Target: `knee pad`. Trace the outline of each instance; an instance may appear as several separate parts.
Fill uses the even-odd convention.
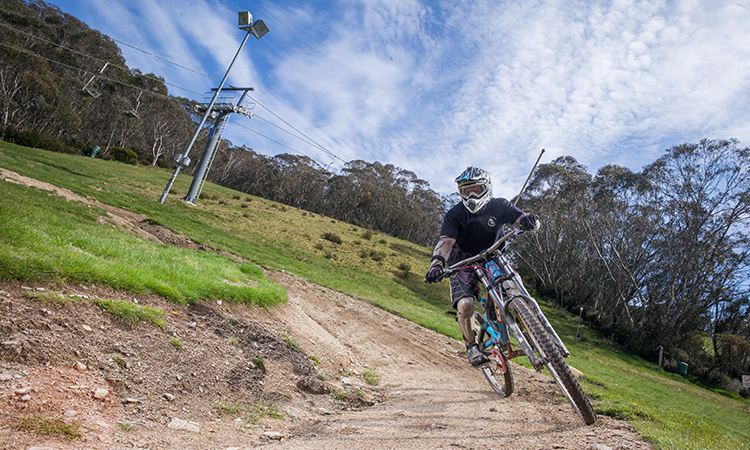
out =
[[[473,305],[474,301],[474,297],[464,297],[458,301],[457,305],[457,309],[458,315],[462,316],[467,317],[472,315],[474,310]]]

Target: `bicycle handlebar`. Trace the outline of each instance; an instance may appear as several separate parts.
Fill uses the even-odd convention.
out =
[[[496,251],[502,244],[514,237],[524,233],[529,230],[514,228],[496,241],[492,246],[487,249],[482,251],[476,255],[458,262],[445,269],[441,275],[437,279],[438,282],[462,269],[466,266],[481,259],[485,258]]]

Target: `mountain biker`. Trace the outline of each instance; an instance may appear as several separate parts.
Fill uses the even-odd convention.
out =
[[[472,256],[490,247],[503,233],[504,224],[511,224],[527,229],[535,229],[537,217],[519,209],[505,198],[492,198],[492,186],[489,174],[481,168],[469,167],[455,179],[462,202],[457,204],[446,213],[442,223],[439,242],[435,245],[430,268],[425,277],[425,282],[435,283],[445,267]],[[474,300],[479,288],[476,272],[468,270],[463,270],[450,277],[450,286],[452,307],[457,310],[457,318],[467,350],[468,359],[473,366],[478,366],[487,362],[486,356],[479,349],[471,322],[474,310]]]

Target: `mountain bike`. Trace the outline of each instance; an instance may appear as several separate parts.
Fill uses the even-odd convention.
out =
[[[529,294],[505,253],[511,241],[526,231],[515,227],[499,239],[489,248],[472,257],[452,265],[441,274],[437,281],[464,270],[474,270],[486,290],[486,298],[478,297],[484,313],[474,312],[473,321],[480,349],[487,355],[488,362],[479,367],[495,392],[503,397],[511,396],[514,388],[513,373],[508,364],[508,360],[525,355],[536,371],[540,373],[545,366],[575,411],[586,424],[593,424],[597,417],[589,400],[564,360],[570,353],[541,310],[538,304]],[[519,349],[514,349],[511,343],[511,336],[515,338]]]

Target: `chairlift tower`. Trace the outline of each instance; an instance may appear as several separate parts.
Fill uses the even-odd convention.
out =
[[[196,140],[200,131],[211,113],[214,113],[213,108],[233,66],[238,56],[245,44],[248,38],[251,34],[258,39],[268,33],[269,29],[262,20],[254,21],[252,15],[248,12],[238,12],[238,24],[239,28],[247,33],[244,38],[217,89],[211,101],[207,107],[202,119],[197,128],[186,149],[182,154],[173,174],[159,200],[159,203],[164,203],[175,180],[181,169],[187,163],[189,152]]]
[[[243,92],[239,102],[235,105],[228,96],[219,97],[212,107],[205,103],[196,105],[196,112],[205,112],[210,109],[210,116],[215,119],[214,125],[209,135],[209,140],[198,165],[188,192],[183,200],[194,205],[200,189],[204,180],[208,173],[208,168],[215,152],[229,116],[233,113],[242,114],[252,119],[254,117],[253,113],[244,108],[242,105],[248,92],[255,89],[251,87],[245,88],[233,87],[225,88],[221,92],[235,92],[239,91]],[[213,92],[218,89],[212,89]],[[234,97],[233,93],[230,97]]]

